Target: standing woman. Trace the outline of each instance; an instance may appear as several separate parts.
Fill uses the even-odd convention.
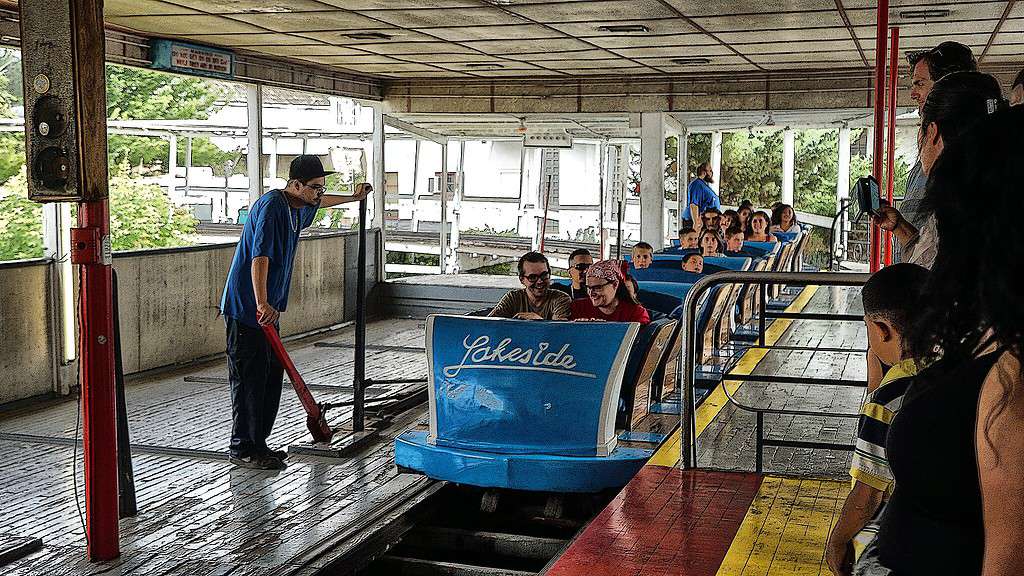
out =
[[[1024,107],[1002,111],[978,124],[947,146],[930,171],[926,199],[933,212],[937,238],[936,258],[920,304],[921,313],[912,321],[906,337],[913,356],[933,363],[914,379],[890,428],[886,450],[897,486],[882,516],[877,538],[865,551],[854,570],[854,575],[1007,576],[1024,574],[1024,520],[1024,373],[1020,362],[1024,351],[1024,305],[1015,259],[1024,253],[1024,237],[1016,231],[1024,178],[1024,151],[1018,143],[1024,131]],[[983,190],[986,207],[979,211],[978,200]],[[964,215],[971,215],[971,225],[964,226]]]
[[[630,292],[621,273],[619,263],[614,260],[604,260],[593,264],[586,272],[585,287],[589,297],[572,301],[571,320],[601,320],[608,321],[650,323],[651,319],[647,311]]]
[[[768,214],[763,211],[757,211],[750,216],[750,226],[746,233],[745,240],[757,242],[776,242],[779,240],[769,231],[770,221]]]
[[[771,220],[770,232],[794,233],[801,232],[802,228],[797,219],[793,207],[787,204],[780,204],[773,209]]]

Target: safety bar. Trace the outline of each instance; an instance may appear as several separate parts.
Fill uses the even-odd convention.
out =
[[[721,284],[747,284],[759,286],[763,299],[768,284],[787,284],[805,286],[863,286],[871,274],[859,273],[798,272],[763,271],[758,272],[740,271],[723,271],[703,277],[691,287],[684,300],[680,329],[684,336],[685,349],[681,359],[684,365],[681,372],[683,397],[681,407],[682,417],[686,418],[681,427],[682,466],[685,470],[696,466],[696,423],[694,405],[697,327],[696,323],[697,313],[701,297],[710,289]],[[765,345],[763,339],[765,321],[763,313],[761,319],[761,346]]]

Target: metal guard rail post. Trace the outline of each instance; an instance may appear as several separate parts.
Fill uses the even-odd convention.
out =
[[[766,296],[767,284],[791,284],[805,286],[863,286],[871,275],[864,273],[793,272],[765,271],[758,272],[740,271],[724,271],[709,275],[695,283],[686,295],[683,305],[683,313],[681,317],[684,349],[682,356],[682,401],[680,405],[681,419],[686,418],[681,423],[681,461],[684,469],[694,468],[696,461],[696,423],[694,405],[694,393],[696,358],[696,320],[698,307],[701,297],[714,286],[725,284],[747,284],[760,286],[762,298]],[[764,347],[764,313],[760,320],[761,331],[760,344]]]

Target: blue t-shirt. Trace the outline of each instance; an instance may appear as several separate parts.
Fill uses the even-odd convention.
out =
[[[251,270],[252,260],[256,257],[265,256],[269,258],[267,285],[268,303],[281,313],[286,309],[294,258],[300,231],[312,224],[319,206],[307,206],[297,209],[289,207],[283,191],[274,189],[262,195],[251,207],[235,252],[222,298],[221,311],[223,315],[235,319],[253,327],[257,327],[255,292],[252,285]]]
[[[710,208],[715,208],[721,210],[719,197],[707,182],[700,178],[696,178],[688,185],[687,192],[687,202],[684,210],[681,216],[683,220],[691,221],[690,209],[689,208],[690,204],[696,204],[700,214]]]

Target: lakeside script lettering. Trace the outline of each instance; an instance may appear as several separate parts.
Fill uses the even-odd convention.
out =
[[[465,369],[481,368],[498,369],[529,370],[552,372],[575,376],[595,378],[594,374],[574,370],[577,365],[575,357],[569,353],[570,344],[566,343],[556,351],[550,351],[552,347],[549,342],[540,342],[534,347],[525,348],[518,346],[513,346],[511,338],[505,338],[492,347],[490,337],[486,335],[480,336],[471,341],[471,336],[467,335],[462,342],[466,352],[459,364],[444,367],[443,372],[446,377],[456,377]]]

